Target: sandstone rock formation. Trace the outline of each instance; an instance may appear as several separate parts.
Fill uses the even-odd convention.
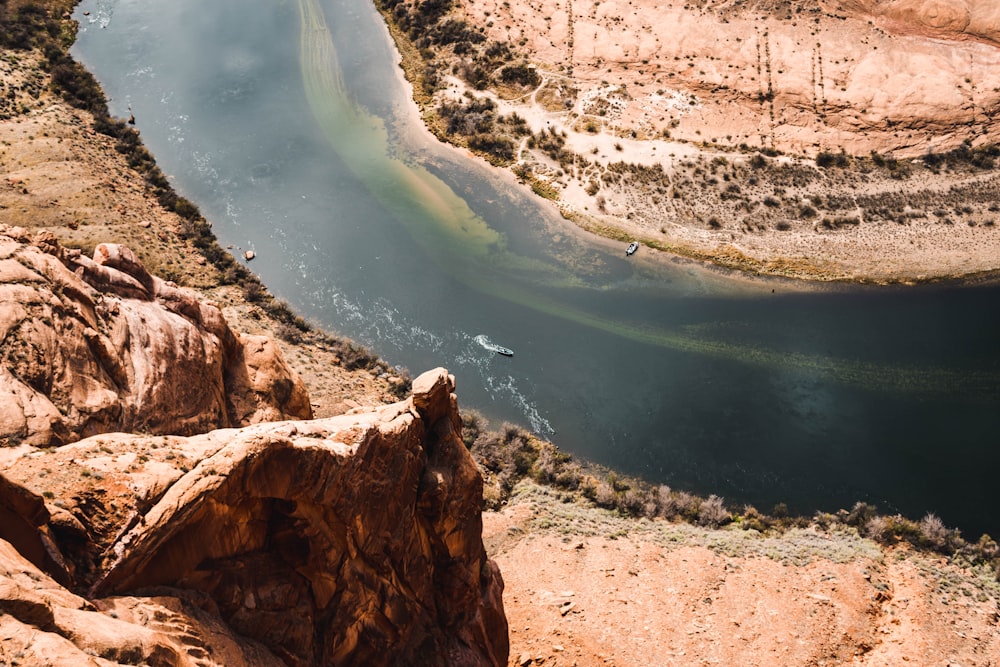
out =
[[[826,149],[864,155],[873,150],[902,157],[953,149],[969,138],[976,145],[1000,141],[997,107],[1000,102],[1000,5],[990,0],[823,0],[809,4],[764,0],[663,3],[652,0],[610,0],[596,4],[487,0],[463,5],[462,13],[491,39],[519,45],[543,76],[541,89],[525,98],[543,103],[549,117],[570,116],[576,123],[563,122],[579,131],[588,127],[624,137],[681,139],[686,142],[771,148],[810,155]],[[532,120],[531,110],[513,106],[522,117]],[[685,149],[670,147],[667,151],[682,154]]]
[[[112,434],[95,436],[61,448],[8,450],[4,473],[28,500],[21,525],[44,525],[65,555],[74,590],[87,596],[74,597],[1,548],[0,608],[18,610],[5,621],[17,638],[30,630],[45,637],[53,656],[85,648],[113,660],[123,657],[150,664],[427,665],[506,665],[508,646],[499,570],[486,556],[481,537],[482,479],[462,441],[453,378],[442,368],[417,378],[412,399],[369,412],[312,421],[285,421],[217,431],[187,438]],[[65,499],[47,518],[35,495],[47,492]],[[5,581],[40,580],[26,593]],[[233,631],[256,641],[233,648]],[[47,600],[39,588],[62,595],[58,604]]]
[[[841,0],[840,5],[844,10],[861,12],[887,19],[890,27],[902,33],[919,33],[942,37],[957,38],[976,38],[1000,44],[1000,5],[990,0]]]
[[[52,234],[40,231],[32,240],[23,228],[0,227],[0,348],[0,443],[62,444],[97,433],[113,431],[190,434],[217,428],[292,417],[309,418],[312,413],[304,386],[269,340],[232,332],[216,306],[202,302],[192,293],[148,274],[129,249],[115,244],[99,244],[92,259],[60,246]]]
[[[0,539],[0,659],[4,665],[104,666],[123,664],[174,665],[180,667],[209,667],[231,665],[266,667],[278,664],[277,659],[259,643],[237,635],[202,607],[211,608],[211,602],[178,590],[166,595],[140,597],[118,597],[93,603],[66,590],[25,558],[5,540]]]

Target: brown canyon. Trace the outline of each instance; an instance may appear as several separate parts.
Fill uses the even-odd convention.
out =
[[[399,383],[384,366],[352,367],[349,349],[312,334],[289,336],[260,303],[248,300],[181,233],[182,219],[162,207],[110,138],[92,130],[93,118],[56,97],[42,79],[43,58],[37,49],[0,60],[5,95],[0,142],[0,432],[0,665],[214,665],[423,664],[666,665],[996,665],[1000,649],[1000,592],[995,573],[961,560],[879,544],[852,528],[827,529],[815,524],[783,534],[625,518],[547,488],[521,482],[503,510],[482,513],[482,479],[461,438],[455,380],[442,368],[420,375],[405,400],[395,398]],[[475,3],[466,8],[486,29],[529,42],[540,63],[566,67],[595,86],[623,84],[636,100],[644,54],[692,55],[704,78],[681,76],[707,106],[669,130],[694,143],[731,115],[733,136],[811,150],[819,146],[908,151],[955,144],[965,138],[955,113],[978,113],[987,140],[995,131],[993,68],[998,12],[990,2],[820,2],[819,28],[808,27],[791,2],[712,3],[712,29],[656,28],[662,44],[641,37],[654,5],[575,4],[573,30],[573,52],[567,57],[563,4]],[[887,125],[897,112],[873,99],[862,114],[851,85],[826,91],[827,118],[818,117],[808,71],[818,29],[825,77],[860,82],[873,71],[847,49],[848,33],[887,49],[872,62],[911,62],[895,50],[918,43],[925,63],[952,63],[933,76],[903,69],[902,74],[942,93],[902,125]],[[789,108],[774,126],[759,100],[760,80],[710,99],[741,98],[744,111],[727,115],[703,93],[725,82],[729,61],[708,59],[710,45],[741,24],[746,44],[764,34],[738,7],[770,12],[791,7],[792,19],[768,18],[773,75]],[[611,120],[662,133],[658,114],[611,107]],[[988,227],[965,225],[970,247],[997,248]],[[756,51],[733,47],[731,62],[756,77]],[[665,15],[690,28],[700,7],[675,5]],[[636,160],[639,148],[609,132],[606,155],[619,140]],[[974,62],[975,104],[969,106],[968,62]],[[622,48],[622,63],[596,49]],[[949,129],[934,128],[950,112]]]

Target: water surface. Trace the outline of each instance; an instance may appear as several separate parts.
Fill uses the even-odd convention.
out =
[[[386,359],[416,372],[442,364],[457,375],[462,405],[526,425],[572,452],[655,481],[769,508],[780,501],[799,511],[834,510],[862,499],[916,517],[932,510],[970,534],[1000,533],[993,476],[1000,463],[1000,325],[997,288],[788,289],[785,283],[750,283],[690,262],[654,256],[644,249],[626,261],[623,245],[583,235],[561,219],[550,206],[514,189],[511,180],[456,150],[435,144],[415,121],[384,25],[367,0],[286,0],[251,5],[233,0],[86,0],[77,10],[82,25],[75,53],[98,76],[119,116],[131,105],[145,141],[179,191],[202,207],[222,243],[258,253],[252,265],[269,287],[304,315],[370,346]],[[514,358],[498,356],[489,343],[513,348]]]

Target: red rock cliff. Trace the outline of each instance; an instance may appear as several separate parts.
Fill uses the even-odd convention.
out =
[[[312,417],[306,389],[268,338],[233,333],[216,306],[201,301],[194,293],[150,275],[126,246],[98,244],[93,259],[61,247],[50,233],[42,232],[30,239],[25,229],[0,227],[0,446],[24,442],[35,445],[62,444],[97,433],[115,431],[186,434],[268,420]]]
[[[252,665],[505,665],[509,646],[499,570],[486,556],[481,537],[482,479],[463,442],[453,378],[442,368],[414,380],[411,399],[374,410],[320,420],[266,421],[311,416],[308,393],[269,339],[233,333],[217,307],[149,274],[126,247],[102,243],[90,259],[61,247],[48,232],[29,239],[25,230],[0,226],[0,633],[0,663],[15,655],[20,664],[88,665],[131,664],[238,667]]]
[[[156,645],[182,654],[192,641],[157,624],[155,614],[135,610],[168,604],[204,653],[241,635],[253,639],[254,652],[264,650],[287,665],[504,665],[508,650],[507,628],[501,598],[503,585],[499,570],[486,556],[481,537],[481,477],[462,440],[453,378],[440,368],[415,379],[412,398],[374,411],[312,421],[275,422],[185,438],[124,435],[96,436],[56,450],[23,452],[6,465],[5,476],[27,488],[11,506],[32,506],[16,537],[39,553],[42,538],[27,540],[25,526],[41,524],[65,550],[69,576],[86,599],[75,603],[79,628],[74,632],[47,619],[15,614],[20,623],[57,634],[82,651],[123,621],[107,615],[128,613],[130,637],[154,631],[157,638],[132,647],[147,661]],[[59,480],[101,480],[80,483],[68,508],[51,508],[62,517],[49,517],[23,498],[60,482],[37,474],[41,467],[58,471]],[[0,586],[12,594],[0,608],[21,609],[21,588]],[[222,641],[189,609],[193,605],[207,613],[213,628],[225,628]],[[242,653],[223,663],[207,662],[190,664],[258,664]],[[19,560],[7,570],[24,573],[29,567]]]

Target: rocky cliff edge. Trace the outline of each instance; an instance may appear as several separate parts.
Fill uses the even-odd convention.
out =
[[[505,665],[508,645],[500,572],[486,556],[481,537],[482,479],[462,440],[453,378],[440,368],[416,378],[412,398],[379,409],[320,420],[275,422],[187,437],[108,434],[47,451],[24,446],[7,452],[0,509],[9,519],[0,523],[0,602],[5,651],[21,653],[25,664],[61,664],[240,665]]]
[[[306,388],[284,360],[271,339],[232,332],[217,306],[201,301],[195,293],[149,274],[129,248],[115,244],[99,244],[92,259],[78,251],[62,247],[50,232],[29,233],[25,228],[0,226],[0,445],[59,445],[101,432],[117,431],[189,435],[217,428],[288,418],[311,418],[311,409]]]
[[[310,416],[309,395],[268,338],[239,335],[228,327],[218,308],[188,291],[150,275],[123,245],[98,244],[93,259],[60,246],[51,234],[0,226],[0,433],[0,551],[0,663],[28,665],[377,665],[504,665],[507,659],[508,639],[499,569],[487,558],[482,541],[482,479],[462,439],[453,377],[440,368],[416,378],[409,400],[321,420],[266,421]]]

